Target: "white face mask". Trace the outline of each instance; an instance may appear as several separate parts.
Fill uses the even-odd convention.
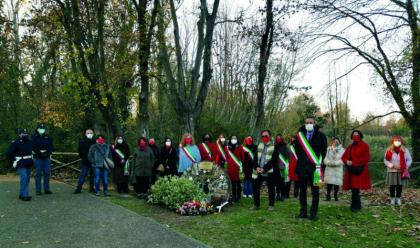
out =
[[[167,147],[171,146],[171,142],[170,141],[166,141],[168,142],[165,142],[165,144]]]
[[[226,141],[226,139],[224,138],[220,138],[220,140],[222,143]]]
[[[237,139],[233,139],[232,138],[231,143],[235,145],[236,143],[237,145]]]
[[[117,142],[118,144],[122,144],[123,143],[123,139],[118,139]]]
[[[395,147],[400,147],[401,145],[401,141],[394,141],[393,143]]]
[[[46,130],[44,129],[39,129],[37,130],[40,135],[41,133],[41,135],[45,133]]]
[[[87,134],[86,135],[86,136],[88,139],[92,139],[93,138],[93,134],[89,134],[91,133]]]
[[[305,129],[310,132],[314,130],[314,125],[312,124],[305,124]]]

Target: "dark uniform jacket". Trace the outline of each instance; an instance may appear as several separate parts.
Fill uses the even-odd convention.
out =
[[[25,141],[21,139],[15,139],[9,146],[7,150],[6,155],[8,160],[12,165],[16,158],[17,157],[21,157],[32,156],[32,145],[32,141],[28,139],[28,140]],[[23,159],[19,160],[17,164],[16,168],[22,167],[29,168],[33,166],[33,161],[32,157],[31,158]]]
[[[41,135],[37,133],[32,136],[33,150],[33,154],[34,158],[41,159],[45,159],[50,157],[53,151],[53,144],[52,140],[49,136],[45,134]]]

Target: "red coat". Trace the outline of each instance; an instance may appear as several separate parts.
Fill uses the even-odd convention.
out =
[[[298,175],[296,173],[297,158],[294,156],[292,151],[290,151],[290,155],[289,168],[289,175],[290,181],[298,181]]]
[[[226,162],[217,145],[216,143],[215,145],[215,155],[214,160],[218,166],[223,167],[224,167],[224,163]],[[225,152],[226,147],[225,145],[221,145],[221,147],[225,153],[226,156],[226,150]]]
[[[240,175],[239,177],[240,168],[229,154],[227,146],[225,146],[226,159],[227,165],[227,169],[226,171],[231,181],[234,182],[240,181]],[[245,157],[244,151],[242,145],[238,145],[234,150],[233,152],[231,151],[241,163],[243,163],[245,158],[244,155]]]
[[[367,190],[371,188],[371,180],[370,178],[368,164],[370,160],[370,152],[368,144],[362,141],[361,141],[356,144],[349,145],[346,149],[344,155],[343,153],[342,160],[345,165],[350,157],[351,152],[351,159],[353,166],[358,166],[365,165],[364,169],[360,175],[356,175],[352,174],[346,169],[345,171],[343,187],[344,190],[355,189]]]
[[[211,153],[211,157],[208,153],[203,144],[204,143],[200,143],[198,146],[200,152],[201,160],[202,161],[214,161],[216,156],[216,145],[213,143],[207,143],[208,148],[209,147]]]

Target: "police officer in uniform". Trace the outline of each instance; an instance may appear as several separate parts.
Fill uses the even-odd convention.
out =
[[[37,195],[41,195],[42,193],[41,181],[43,180],[44,194],[53,194],[50,190],[50,186],[51,162],[50,157],[52,153],[53,149],[53,143],[51,138],[45,133],[46,129],[44,124],[39,124],[36,129],[35,133],[32,137],[33,149],[33,155],[36,169],[35,178],[35,186]]]
[[[32,166],[33,166],[32,151],[32,143],[30,139],[26,129],[19,130],[19,135],[18,139],[14,140],[9,146],[6,153],[8,160],[18,172],[20,177],[20,184],[19,199],[26,201],[30,201],[32,197],[29,194],[28,186],[29,184]]]

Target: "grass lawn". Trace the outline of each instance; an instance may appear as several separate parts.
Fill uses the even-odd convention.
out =
[[[226,207],[224,213],[205,216],[181,216],[162,207],[150,205],[144,201],[133,197],[125,198],[114,194],[108,200],[140,214],[151,218],[178,231],[213,247],[351,247],[355,248],[362,247],[420,247],[420,213],[402,208],[392,208],[388,206],[374,206],[366,207],[359,213],[351,213],[346,202],[338,204],[334,202],[326,204],[321,200],[319,211],[319,220],[315,222],[307,220],[298,220],[293,217],[298,213],[299,205],[297,199],[290,199],[285,202],[276,202],[275,212],[267,212],[267,199],[262,197],[262,207],[260,211],[254,212],[248,210],[252,205],[252,199],[241,199],[241,203]]]

